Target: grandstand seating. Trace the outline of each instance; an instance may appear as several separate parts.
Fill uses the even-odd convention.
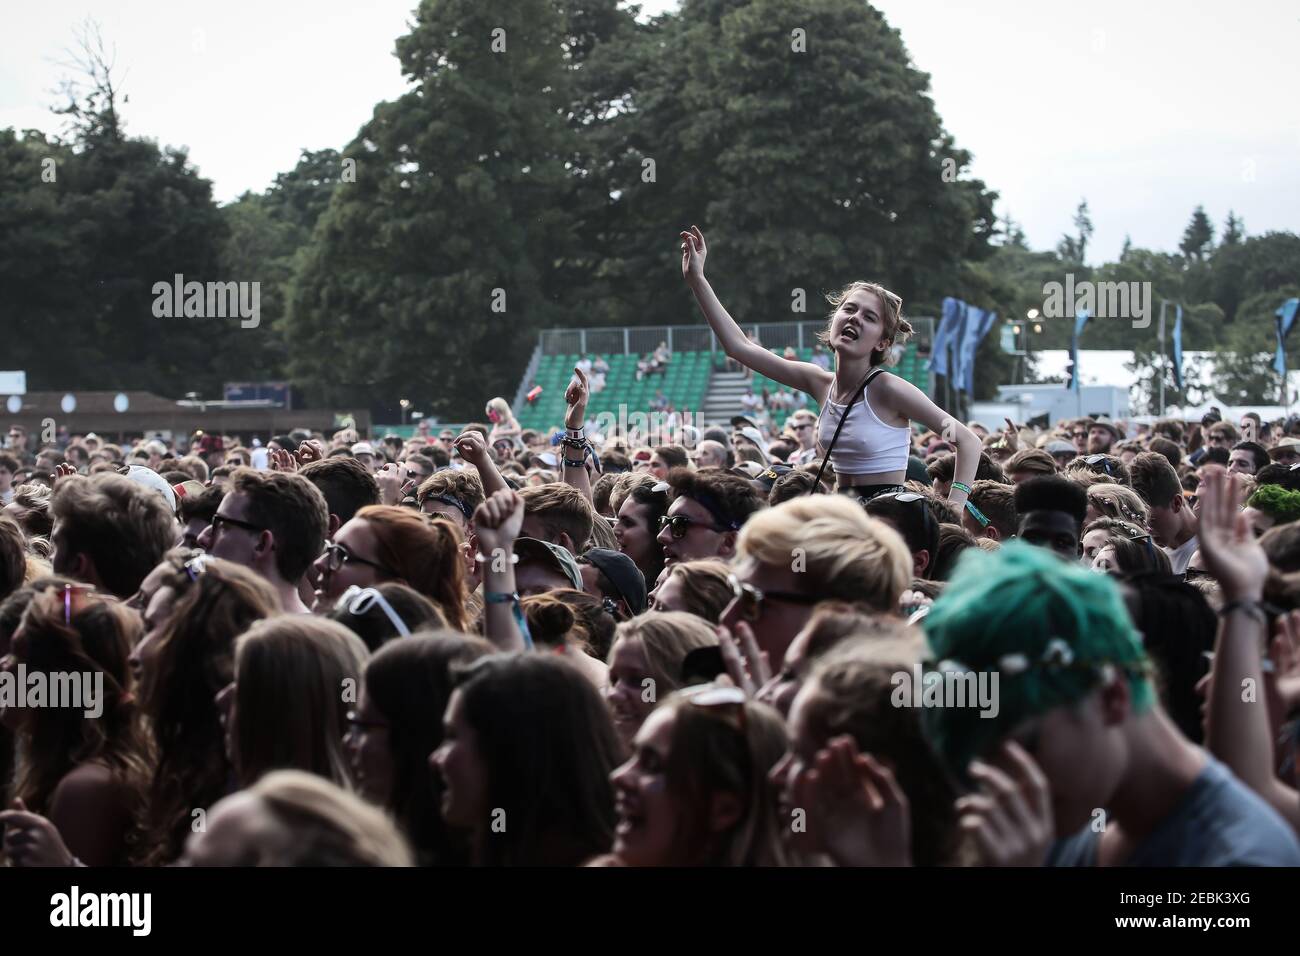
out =
[[[636,366],[641,355],[606,352],[603,357],[609,366],[604,390],[591,396],[588,408],[589,417],[607,412],[617,414],[619,405],[625,403],[630,411],[648,411],[657,392],[660,388],[672,406],[680,411],[697,411],[703,407],[712,371],[725,369],[725,355],[720,351],[680,351],[674,353],[664,374],[647,375],[640,381],[636,381]],[[565,411],[564,394],[580,356],[576,354],[542,355],[534,380],[543,390],[537,399],[514,411],[524,429],[549,430],[561,425]],[[928,373],[910,342],[901,361],[892,371],[928,391]],[[755,392],[789,389],[762,376],[754,375]],[[800,359],[811,360],[812,348],[798,349]],[[809,397],[805,406],[816,410],[815,402]],[[783,350],[773,349],[779,355]]]

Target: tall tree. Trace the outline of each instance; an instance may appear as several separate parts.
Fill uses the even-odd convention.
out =
[[[433,413],[479,416],[485,399],[512,389],[542,327],[568,322],[567,289],[557,263],[573,257],[577,243],[574,211],[569,204],[578,141],[568,116],[575,98],[573,77],[596,43],[602,24],[593,7],[615,8],[614,0],[571,7],[548,0],[423,0],[410,33],[397,41],[398,58],[413,89],[394,102],[380,104],[343,156],[356,163],[356,182],[338,186],[294,277],[287,325],[294,347],[291,368],[316,396],[353,401],[409,397]],[[581,24],[565,22],[569,11],[582,14]]]
[[[1197,206],[1185,231],[1179,247],[1185,257],[1198,262],[1203,261],[1207,252],[1212,248],[1214,232],[1212,225],[1202,206]]]
[[[1224,225],[1224,229],[1220,245],[1234,245],[1241,242],[1244,238],[1245,234],[1244,222],[1230,209]]]

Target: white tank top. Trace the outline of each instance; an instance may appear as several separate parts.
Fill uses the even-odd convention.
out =
[[[886,425],[876,414],[863,394],[861,401],[853,404],[853,411],[840,434],[831,457],[831,464],[837,474],[854,475],[867,475],[906,471],[911,441],[911,427]],[[845,412],[845,406],[831,401],[831,388],[819,419],[818,436],[820,450],[828,447]]]

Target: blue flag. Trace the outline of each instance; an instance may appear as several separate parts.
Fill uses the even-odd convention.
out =
[[[1286,377],[1286,361],[1284,347],[1285,341],[1295,322],[1300,304],[1300,298],[1293,298],[1288,300],[1274,312],[1277,318],[1276,330],[1277,340],[1277,351],[1274,363],[1274,369],[1280,375]]]
[[[1176,305],[1176,319],[1173,332],[1173,372],[1175,387],[1180,391],[1184,391],[1183,368],[1182,325],[1183,321],[1183,310],[1181,305]]]
[[[960,389],[968,395],[973,394],[973,380],[976,354],[979,344],[992,327],[997,317],[996,312],[986,311],[973,306],[968,306],[966,319],[960,351],[961,360],[958,380]]]
[[[932,347],[932,353],[928,369],[936,374],[947,377],[951,375],[950,354],[953,343],[960,340],[957,335],[965,309],[965,303],[952,297],[947,297],[943,300],[942,317]]]
[[[1067,373],[1067,387],[1076,393],[1080,391],[1079,351],[1078,353],[1079,338],[1090,317],[1086,310],[1080,310],[1076,313],[1074,331],[1071,338],[1070,351],[1070,361]]]

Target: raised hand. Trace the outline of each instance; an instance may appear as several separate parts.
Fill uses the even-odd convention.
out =
[[[269,452],[269,462],[271,470],[283,472],[295,472],[298,468],[298,458],[291,452],[284,449],[276,449]]]
[[[393,463],[388,463],[375,472],[374,476],[380,490],[382,504],[389,505],[396,505],[400,500],[400,493],[403,480],[399,466]]]
[[[518,538],[524,515],[524,501],[517,492],[508,489],[494,492],[474,512],[474,524],[480,554],[488,558],[499,549],[502,554],[512,554],[514,542]]]
[[[56,466],[56,470],[51,476],[51,486],[55,485],[61,479],[79,474],[76,467],[70,464],[64,463]]]
[[[464,432],[453,441],[453,446],[463,460],[481,469],[491,463],[488,453],[486,443],[480,431],[471,429]]]
[[[909,802],[890,769],[868,754],[859,754],[853,737],[845,735],[833,739],[817,753],[813,766],[804,770],[795,782],[795,798],[808,813],[815,842],[840,866],[908,866],[912,864],[910,839],[911,831]]]
[[[682,268],[683,278],[689,282],[700,281],[704,279],[704,266],[707,253],[707,247],[701,231],[697,226],[692,226],[689,231],[684,231],[679,234],[682,252]]]
[[[1256,539],[1246,516],[1239,508],[1240,490],[1225,472],[1219,469],[1206,469],[1197,493],[1200,507],[1198,532],[1200,553],[1206,570],[1219,581],[1227,600],[1261,600],[1268,571],[1268,558]]]
[[[1024,749],[1012,741],[1006,741],[1001,747],[1001,755],[1011,768],[1010,774],[980,761],[972,761],[970,771],[981,792],[960,797],[956,802],[960,827],[973,836],[986,866],[1042,866],[1055,835],[1055,827],[1051,807],[1050,786],[1038,766]]]
[[[568,407],[565,416],[566,427],[574,430],[581,429],[585,421],[585,411],[588,403],[590,391],[587,377],[580,368],[575,366],[574,370],[575,374],[568,387],[565,394],[565,400]]]
[[[304,465],[324,459],[324,450],[320,442],[312,439],[301,442],[297,454],[297,458],[300,464]]]

